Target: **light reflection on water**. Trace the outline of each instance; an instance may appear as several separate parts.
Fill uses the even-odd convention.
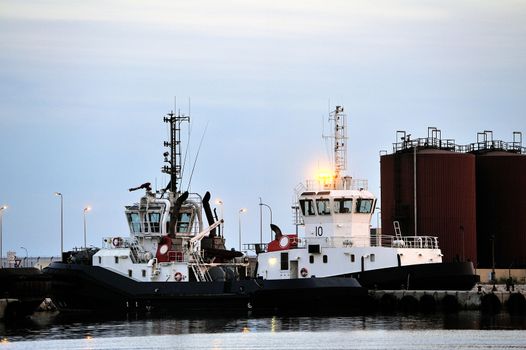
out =
[[[388,348],[419,349],[467,349],[504,348],[513,349],[526,347],[526,316],[512,317],[505,313],[492,316],[483,316],[478,312],[466,312],[452,314],[414,315],[377,315],[338,317],[238,317],[184,318],[164,317],[100,321],[76,320],[50,314],[41,314],[28,321],[16,324],[0,324],[0,350],[29,348],[36,349],[153,349],[184,348],[207,349],[309,349],[344,348],[359,349]]]

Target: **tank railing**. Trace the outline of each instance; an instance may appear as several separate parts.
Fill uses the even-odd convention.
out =
[[[413,149],[414,147],[423,148],[429,148],[453,151],[460,153],[478,152],[483,151],[496,150],[500,150],[522,154],[526,154],[526,147],[522,147],[522,142],[507,142],[500,140],[489,140],[473,143],[466,145],[459,145],[455,143],[455,140],[451,139],[441,139],[430,137],[426,138],[422,138],[405,140],[397,143],[393,143],[393,151],[394,153],[405,150]]]
[[[526,147],[522,147],[521,143],[517,142],[506,142],[499,140],[488,140],[483,142],[472,143],[467,146],[467,152],[474,152],[496,150],[501,150],[505,151],[518,153],[522,154],[526,154]]]
[[[393,143],[393,152],[411,149],[415,147],[424,148],[430,148],[446,150],[450,150],[454,151],[456,146],[454,139],[441,139],[433,137],[429,137],[425,138],[410,139],[397,143]]]

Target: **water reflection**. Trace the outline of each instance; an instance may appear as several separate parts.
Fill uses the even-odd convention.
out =
[[[363,330],[422,330],[443,329],[448,330],[471,329],[526,329],[526,316],[511,316],[505,312],[493,316],[485,315],[475,311],[464,311],[459,313],[449,314],[438,313],[431,315],[418,314],[412,315],[397,314],[387,315],[367,315],[347,317],[218,317],[203,318],[199,317],[146,317],[142,318],[132,317],[116,320],[104,320],[72,318],[58,314],[42,313],[33,316],[29,319],[18,323],[0,323],[0,341],[5,342],[32,340],[84,339],[89,341],[95,338],[170,335],[210,333],[243,333],[247,334],[269,332],[341,332]],[[220,343],[213,345],[214,348],[221,348]]]

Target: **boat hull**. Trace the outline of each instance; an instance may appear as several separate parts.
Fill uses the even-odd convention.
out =
[[[51,283],[49,277],[44,274],[38,268],[2,268],[0,271],[0,296],[5,302],[5,306],[0,314],[0,318],[20,318],[32,314],[50,293]]]
[[[361,285],[369,289],[375,289],[396,290],[400,289],[423,290],[471,290],[480,280],[480,276],[476,275],[472,262],[456,262],[454,263],[434,263],[403,266],[360,272],[344,275],[348,277],[354,277],[359,281]]]
[[[327,309],[342,310],[340,298],[367,298],[367,290],[361,287],[354,278],[338,278],[340,277],[284,280],[269,280],[253,279],[229,281],[197,282],[140,282],[98,266],[61,263],[52,263],[44,272],[52,278],[52,300],[61,312],[79,313],[84,312],[116,313],[143,312],[161,312],[180,313],[200,311],[208,314],[213,313],[260,311],[288,312],[300,309],[304,310],[310,304],[314,312],[322,306]],[[358,299],[346,304],[345,311],[349,311],[356,305],[362,304]]]

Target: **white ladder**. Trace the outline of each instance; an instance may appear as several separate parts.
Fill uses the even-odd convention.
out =
[[[398,240],[402,240],[401,228],[400,227],[399,221],[393,221],[394,228],[395,234],[396,239]]]
[[[212,279],[208,271],[205,266],[204,262],[199,252],[195,250],[192,254],[194,261],[190,266],[191,266],[193,272],[196,277],[197,281],[202,282],[207,282],[212,281]]]

